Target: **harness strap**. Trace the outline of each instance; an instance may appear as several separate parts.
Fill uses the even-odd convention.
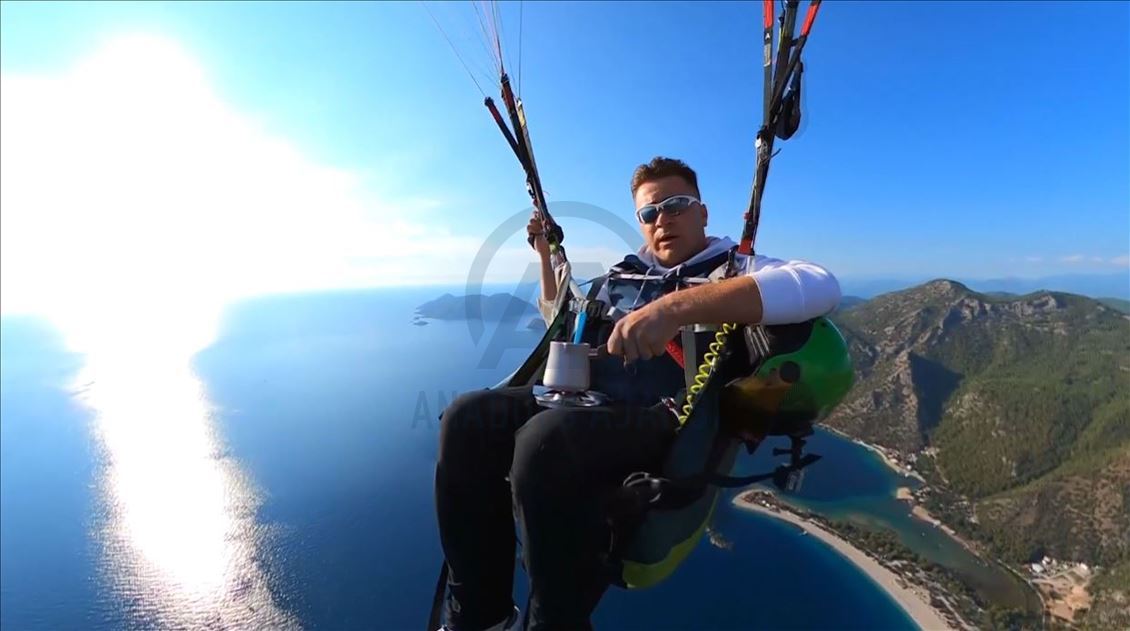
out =
[[[604,302],[596,299],[608,278],[608,273],[592,279],[590,287],[584,298],[580,298],[578,292],[576,297],[570,300],[569,307],[571,313],[578,314],[584,313],[589,321],[608,319],[612,319],[612,309]]]
[[[696,332],[694,327],[683,327],[681,331],[681,338],[683,359],[682,364],[684,372],[686,391],[689,392],[694,384],[698,368],[696,364],[698,356],[696,344]],[[686,361],[689,356],[690,361]]]
[[[669,281],[672,277],[661,275],[655,275],[635,273],[629,273],[613,272],[616,279],[651,281]],[[711,282],[708,278],[692,277],[678,277],[679,281],[684,284],[703,284]]]
[[[610,275],[606,273],[593,279],[589,290],[586,296],[586,300],[594,301]]]
[[[789,474],[804,469],[819,460],[822,456],[815,454],[807,454],[796,462],[776,467],[774,471],[746,476],[728,476],[713,472],[709,468],[701,473],[681,478],[669,478],[655,477],[645,472],[637,472],[625,479],[621,492],[632,499],[635,506],[665,510],[680,510],[697,501],[710,486],[722,488],[739,488],[769,480],[782,484]]]
[[[443,608],[446,591],[449,568],[445,560],[442,564],[438,580],[433,595],[433,600],[428,622],[428,631],[433,631],[440,628]]]

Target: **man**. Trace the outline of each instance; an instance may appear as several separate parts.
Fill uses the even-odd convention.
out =
[[[609,395],[613,404],[597,408],[547,409],[538,406],[529,387],[484,390],[461,395],[443,414],[435,486],[440,537],[448,565],[447,627],[455,631],[510,628],[518,619],[512,598],[516,522],[523,545],[523,560],[531,582],[527,629],[589,629],[591,614],[612,579],[606,559],[614,534],[606,520],[603,501],[634,471],[658,472],[679,425],[662,398],[676,396],[685,375],[664,348],[686,325],[729,322],[772,324],[803,322],[833,311],[841,295],[835,276],[816,264],[757,257],[743,275],[715,282],[702,282],[720,269],[734,245],[729,239],[706,236],[708,210],[701,200],[695,172],[681,161],[660,157],[635,169],[631,188],[645,246],[616,267],[596,296],[614,316],[588,333],[590,342],[606,344],[609,357],[592,361],[592,388]],[[539,307],[548,319],[558,289],[540,222],[532,220],[529,228],[544,271]]]

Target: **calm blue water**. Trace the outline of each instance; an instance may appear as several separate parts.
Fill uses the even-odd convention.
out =
[[[476,344],[464,322],[411,325],[413,307],[446,291],[433,288],[310,295],[255,300],[230,311],[213,345],[191,357],[168,359],[152,341],[88,358],[67,353],[59,334],[31,320],[6,318],[2,321],[0,411],[0,626],[6,629],[279,626],[330,629],[422,629],[440,561],[431,487],[438,414],[455,393],[500,382],[523,358],[538,336],[525,330],[487,332]],[[799,536],[789,525],[721,503],[714,528],[734,544],[728,552],[704,543],[670,581],[645,592],[609,591],[594,617],[598,627],[619,629],[734,628],[905,629],[914,625],[868,578],[815,538]],[[805,498],[831,501],[890,492],[899,482],[872,455],[848,442],[822,433],[813,444],[827,459],[813,467],[806,481]],[[741,462],[742,472],[759,470],[772,462],[765,456]],[[486,351],[493,341],[495,351],[510,345],[495,363]],[[521,577],[515,594],[525,598]]]

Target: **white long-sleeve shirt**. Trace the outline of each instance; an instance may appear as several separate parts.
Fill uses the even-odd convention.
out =
[[[838,281],[832,273],[822,266],[808,261],[777,259],[758,254],[751,265],[747,265],[747,257],[739,255],[736,262],[746,269],[746,274],[754,278],[758,285],[763,305],[763,317],[760,324],[771,325],[803,322],[832,312],[838,305],[841,298],[841,291]],[[636,254],[644,264],[649,266],[649,274],[662,275],[683,266],[691,265],[718,255],[734,247],[734,242],[728,238],[708,237],[708,246],[692,258],[672,268],[664,267],[644,245]],[[538,298],[538,307],[548,323],[552,319],[553,305]],[[608,300],[603,287],[597,299]]]

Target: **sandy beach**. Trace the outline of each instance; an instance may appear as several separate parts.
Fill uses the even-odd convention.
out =
[[[954,629],[937,611],[930,606],[930,597],[928,593],[911,585],[880,564],[874,559],[831,532],[813,523],[786,511],[776,511],[756,503],[745,501],[741,496],[734,498],[734,504],[741,508],[765,514],[791,523],[801,528],[829,545],[865,572],[891,596],[901,606],[920,628],[931,631]]]
[[[939,528],[949,536],[975,555],[980,556],[981,554],[976,547],[950,527],[942,522],[931,514],[925,507],[917,503],[912,491],[907,487],[899,487],[896,491],[896,498],[900,500],[908,502],[911,507],[911,513],[916,518],[930,524],[935,528]]]

